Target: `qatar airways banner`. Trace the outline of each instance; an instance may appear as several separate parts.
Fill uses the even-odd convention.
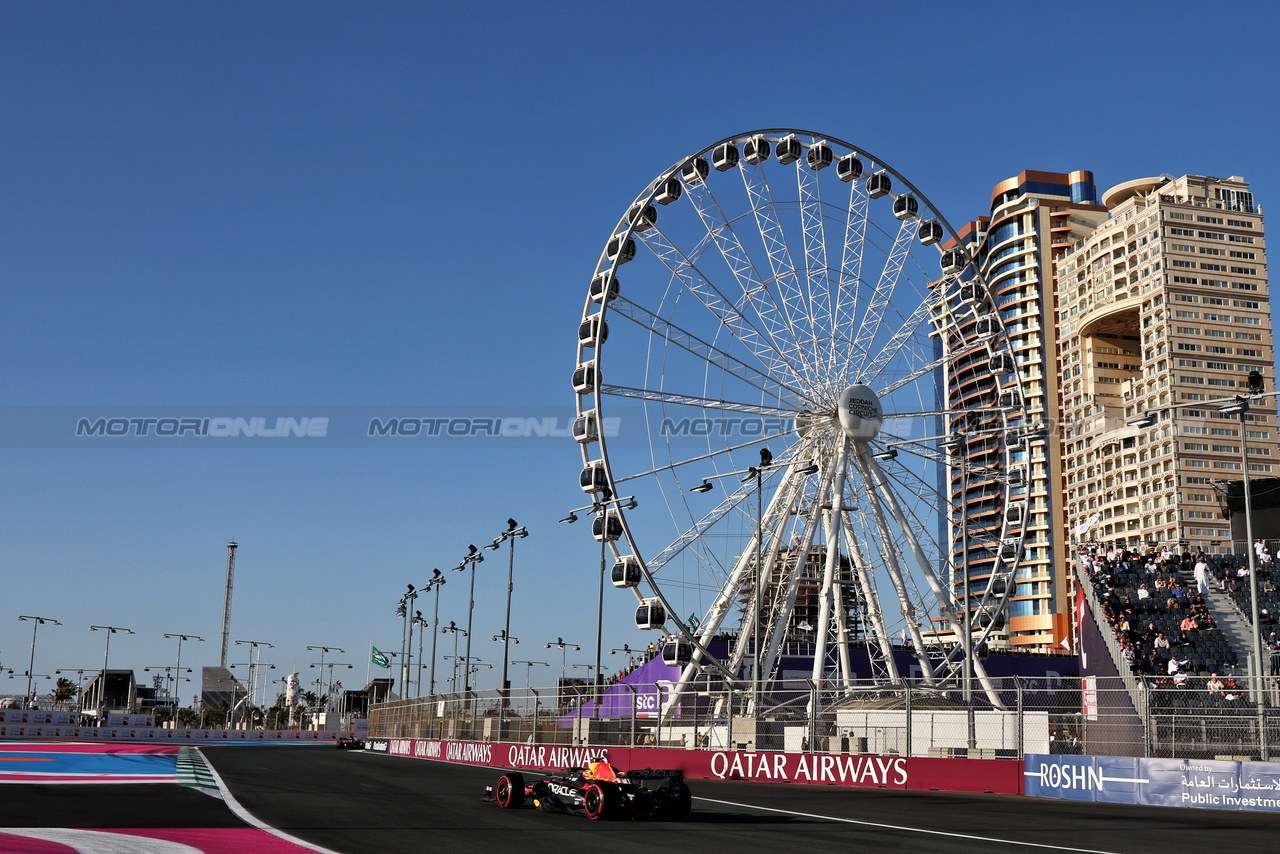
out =
[[[1243,761],[1159,759],[1028,754],[1025,761],[1025,793],[1037,796],[1102,802],[1255,811],[1280,812],[1280,764]]]
[[[929,789],[1020,794],[1022,763],[1013,760],[947,759],[838,754],[691,750],[656,748],[600,747],[462,742],[415,739],[370,739],[366,746],[372,751],[393,755],[503,768],[556,771],[585,766],[591,757],[602,756],[620,769],[680,769],[687,777],[907,789]]]

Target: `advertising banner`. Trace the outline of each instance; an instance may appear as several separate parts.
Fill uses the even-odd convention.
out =
[[[11,724],[56,725],[75,725],[77,716],[75,711],[55,711],[6,709],[0,711],[0,723]]]
[[[559,772],[571,767],[584,767],[593,756],[603,756],[620,769],[678,769],[691,778],[702,778],[803,783],[841,786],[988,792],[1019,794],[1021,762],[1005,760],[914,758],[888,756],[616,747],[596,748],[561,745],[495,744],[414,739],[373,739],[366,742],[368,748],[393,755],[497,767]]]
[[[1024,785],[1026,794],[1045,797],[1147,805],[1280,812],[1280,763],[1244,762],[1216,760],[1145,759],[1108,757],[1028,755],[1025,760]]]

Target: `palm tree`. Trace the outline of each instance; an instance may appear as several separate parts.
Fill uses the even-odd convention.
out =
[[[61,709],[65,709],[69,703],[76,698],[79,689],[76,683],[64,677],[59,677],[53,694],[53,699],[57,707]]]

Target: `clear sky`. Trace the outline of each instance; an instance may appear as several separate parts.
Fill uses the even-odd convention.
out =
[[[590,276],[610,229],[637,193],[663,168],[720,138],[761,126],[810,128],[860,145],[908,176],[956,226],[986,211],[992,185],[1025,169],[1094,171],[1099,189],[1160,172],[1245,176],[1264,210],[1277,203],[1277,12],[1265,3],[1011,3],[797,4],[773,3],[55,3],[1,2],[0,31],[0,406],[10,423],[38,421],[47,406],[92,414],[113,407],[225,407],[250,416],[298,406],[318,416],[341,407],[569,407],[576,330]],[[270,641],[278,676],[319,660],[306,645],[344,647],[351,688],[364,682],[368,643],[398,651],[396,598],[498,533],[511,515],[531,531],[517,546],[512,658],[560,662],[543,644],[560,636],[584,647],[568,660],[587,663],[594,643],[597,549],[585,527],[555,524],[582,500],[575,446],[407,448],[96,448],[0,447],[0,666],[27,669],[31,613],[63,622],[40,630],[35,672],[101,667],[104,638],[90,624],[134,628],[111,643],[111,666],[164,666],[175,656],[166,631],[203,635],[209,642],[184,647],[184,665],[217,664],[227,539],[239,540],[231,638]],[[499,665],[506,561],[492,556],[478,571],[473,654]],[[650,640],[631,626],[632,599],[606,591],[605,649]],[[466,584],[453,573],[440,598],[441,621],[466,622]]]

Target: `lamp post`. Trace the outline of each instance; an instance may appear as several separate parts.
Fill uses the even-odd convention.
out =
[[[466,653],[466,657],[470,661],[470,649],[472,621],[474,606],[474,592],[475,570],[476,564],[483,562],[484,558],[473,543],[469,548],[469,554],[464,556],[459,565],[453,571],[463,571],[469,565],[471,570],[468,615]],[[470,671],[468,667],[464,672],[464,694],[470,691]]]
[[[422,589],[435,588],[435,598],[432,625],[437,627],[439,623],[438,611],[440,587],[447,581],[438,568],[433,570],[433,576]],[[435,695],[435,669],[437,632],[433,632],[433,641],[431,655],[430,684],[429,695]]]
[[[260,658],[260,647],[274,648],[273,644],[254,640],[236,640],[234,645],[246,645],[250,646],[248,666],[249,674],[248,679],[247,700],[249,704],[256,704],[257,669]]]
[[[503,661],[501,679],[502,703],[503,709],[508,705],[507,694],[510,688],[508,676],[508,645],[505,641],[509,635],[512,591],[513,587],[514,546],[516,539],[527,537],[528,533],[524,526],[518,526],[514,518],[508,518],[508,528],[495,538],[492,543],[484,548],[494,550],[498,549],[503,541],[510,540],[510,547],[505,622],[502,634],[504,641]]]
[[[452,657],[454,663],[453,670],[453,674],[450,680],[450,685],[451,693],[456,691],[457,667],[458,655],[457,651],[458,639],[459,633],[469,637],[469,633],[465,630],[458,628],[454,621],[450,621],[449,627],[440,628],[440,633],[449,633],[453,635],[454,639],[454,653]],[[442,656],[442,660],[449,657]],[[433,678],[433,688],[434,686],[434,676]]]
[[[549,663],[543,661],[523,660],[514,660],[510,663],[517,665],[523,664],[526,665],[526,693],[531,687],[531,670],[532,666],[537,665],[550,666]]]
[[[958,431],[954,438],[942,443],[942,447],[952,459],[952,464],[959,466],[961,474],[960,526],[963,594],[963,637],[961,641],[963,652],[962,683],[963,698],[967,712],[967,741],[970,749],[976,748],[976,725],[972,693],[973,672],[972,667],[972,617],[970,597],[970,561],[968,539],[968,466],[967,460],[968,440],[963,431]]]
[[[1243,485],[1243,497],[1246,528],[1246,547],[1249,570],[1253,636],[1252,641],[1252,655],[1255,665],[1256,688],[1254,698],[1258,712],[1261,756],[1262,761],[1269,761],[1269,749],[1264,735],[1265,719],[1265,691],[1261,689],[1264,684],[1261,631],[1259,617],[1256,565],[1257,556],[1253,546],[1251,491],[1247,443],[1246,415],[1250,407],[1250,398],[1260,395],[1263,390],[1263,380],[1259,371],[1250,371],[1247,379],[1249,395],[1237,397],[1233,403],[1219,409],[1220,413],[1238,415],[1240,428],[1239,432]]]
[[[51,618],[26,615],[19,616],[20,621],[33,621],[33,631],[30,658],[26,691],[24,698],[24,708],[27,708],[30,701],[31,691],[32,674],[34,667],[34,658],[36,643],[36,633],[39,625],[46,623],[61,626],[60,622]]]
[[[317,682],[317,702],[319,703],[320,699],[323,695],[322,686],[322,679],[324,664],[324,656],[328,653],[334,651],[345,654],[345,650],[340,648],[317,645],[311,645],[306,647],[306,651],[313,651],[318,650],[321,652]],[[327,702],[324,709],[327,711]]]
[[[405,656],[406,646],[406,632],[409,628],[409,620],[414,602],[418,596],[413,585],[409,584],[406,592],[399,601],[395,614],[402,617],[402,645],[400,653],[401,673],[401,685],[403,696],[408,697],[407,683],[409,676],[409,664]]]
[[[192,640],[204,642],[204,638],[197,636],[178,633],[164,633],[163,638],[167,639],[176,638],[178,642],[177,655],[175,667],[180,674],[181,656],[181,650],[183,641]],[[174,727],[176,730],[176,722],[178,703],[178,683],[175,678],[173,694],[174,702]]]
[[[77,674],[77,690],[76,694],[77,712],[77,726],[79,723],[79,715],[83,709],[83,704],[82,689],[84,668],[65,668],[69,674],[73,669]],[[61,675],[62,669],[56,669],[54,675]]]
[[[325,698],[321,710],[327,714],[329,709],[332,705],[332,693],[334,681],[332,672],[334,667],[346,667],[351,670],[352,665],[338,662],[323,662],[323,653],[325,648],[319,647],[322,651],[322,661],[318,663],[311,663],[308,667],[315,668],[319,667],[317,679],[317,700],[319,704],[321,696]],[[322,681],[325,666],[329,667],[328,682]],[[327,648],[333,651],[342,651],[335,648]]]
[[[104,660],[100,692],[100,712],[99,719],[100,723],[105,718],[106,710],[107,669],[108,665],[110,638],[114,633],[123,632],[132,635],[136,633],[132,630],[127,628],[111,626],[91,626],[90,631],[106,631],[106,641],[104,651]]]
[[[421,694],[421,680],[423,664],[423,649],[424,640],[427,629],[430,624],[423,617],[421,611],[417,611],[413,621],[419,626],[419,650],[418,663],[416,666],[414,684],[416,689],[414,696],[419,698]]]
[[[558,689],[558,708],[563,707],[563,695],[565,676],[567,669],[567,649],[571,647],[576,651],[580,651],[580,646],[571,642],[567,642],[558,637],[556,641],[547,643],[543,646],[547,649],[558,647],[562,653],[562,674]]]
[[[577,513],[589,511],[596,516],[596,521],[593,525],[593,532],[600,542],[599,579],[595,663],[595,672],[599,674],[602,648],[602,621],[604,580],[606,568],[606,545],[611,540],[609,528],[609,505],[614,504],[620,509],[632,510],[639,506],[634,496],[616,498],[608,487],[603,487],[599,500],[589,505],[573,509],[559,522],[571,524],[578,520]],[[593,686],[593,697],[597,710],[599,706],[599,684]],[[599,525],[599,531],[595,531],[595,525]]]

